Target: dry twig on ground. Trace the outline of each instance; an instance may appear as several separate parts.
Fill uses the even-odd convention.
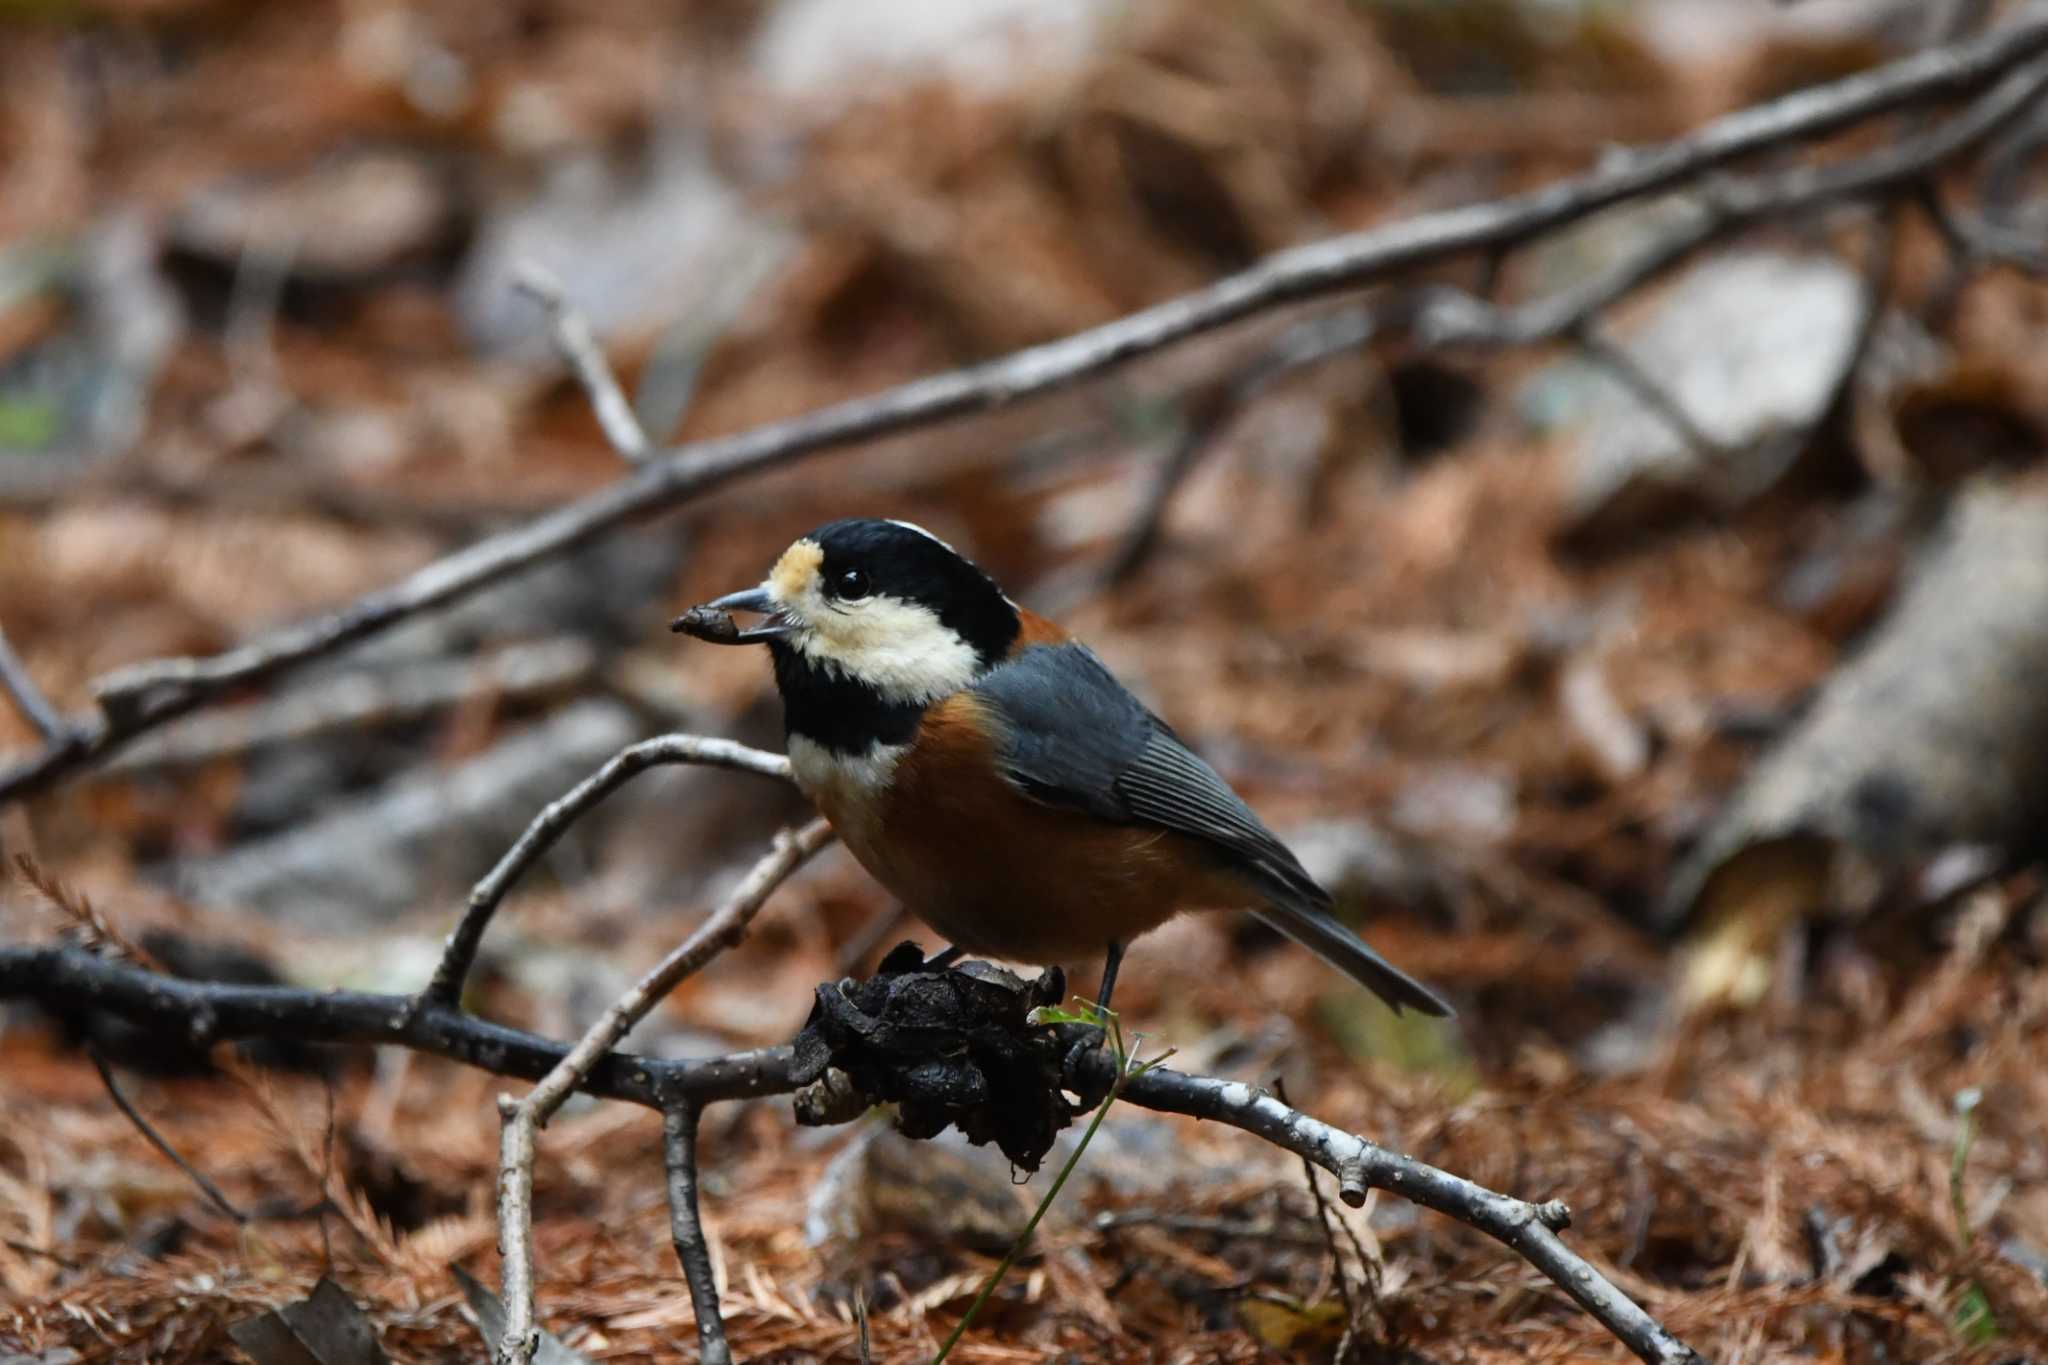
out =
[[[829,825],[817,818],[799,829],[783,831],[722,904],[690,936],[609,1007],[576,1044],[522,1101],[501,1097],[502,1132],[499,1213],[507,1332],[497,1351],[501,1362],[530,1362],[535,1347],[531,1194],[537,1132],[625,1034],[680,982],[739,941],[774,889],[833,837]],[[691,1252],[702,1254],[702,1239],[678,1238],[677,1247],[693,1292],[709,1280],[709,1266],[691,1264]],[[699,1330],[707,1360],[725,1347],[716,1312],[699,1318]],[[677,1179],[672,1165],[670,1177],[672,1191]],[[694,1222],[694,1187],[689,1198]]]
[[[619,1054],[592,1042],[617,1023],[618,1008],[574,1050],[434,1003],[418,1009],[408,997],[179,981],[73,948],[0,948],[0,998],[89,1002],[136,1022],[212,1040],[247,1037],[390,1043],[459,1060],[497,1074],[542,1077],[555,1106],[575,1087],[668,1114],[723,1100],[790,1093],[797,1089],[791,1048],[779,1047],[705,1060],[675,1061]],[[1220,1122],[1267,1140],[1337,1176],[1341,1198],[1356,1207],[1373,1187],[1400,1195],[1482,1231],[1526,1258],[1643,1360],[1678,1365],[1699,1358],[1559,1238],[1571,1217],[1561,1201],[1534,1204],[1498,1193],[1330,1126],[1245,1083],[1191,1075],[1159,1065],[1127,1080],[1121,1099],[1145,1108]],[[1113,1080],[1114,1059],[1101,1049],[1071,1050],[1066,1087],[1098,1093]],[[711,921],[663,965],[678,977],[708,958],[715,923]],[[507,1346],[532,1339],[531,1307],[523,1318],[507,1292]],[[516,1148],[517,1123],[506,1122],[506,1170],[531,1161],[531,1129]],[[507,1234],[507,1290],[531,1279],[531,1255],[515,1273],[517,1249]],[[758,864],[746,888],[766,896],[782,863]],[[738,893],[715,917],[728,933],[744,899]],[[659,997],[658,968],[631,995]],[[793,836],[781,855],[801,857],[802,836]],[[521,1204],[511,1221],[515,1231],[531,1210]],[[580,1087],[567,1078],[579,1069],[588,1073]]]

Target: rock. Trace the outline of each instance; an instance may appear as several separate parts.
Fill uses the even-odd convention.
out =
[[[963,1247],[999,1256],[1021,1234],[1030,1212],[1011,1180],[1009,1162],[996,1152],[972,1146],[950,1133],[927,1140],[912,1140],[885,1123],[874,1123],[861,1133],[825,1167],[808,1198],[804,1228],[806,1241],[833,1263],[856,1262],[878,1237],[893,1233],[907,1236],[920,1246],[947,1250]]]
[[[833,106],[884,87],[929,80],[935,73],[976,92],[1000,93],[1028,74],[1074,67],[1093,49],[1098,33],[1115,8],[1101,0],[986,0],[970,6],[931,0],[783,0],[772,9],[755,42],[752,59],[757,75],[771,91],[815,105]]]
[[[645,334],[676,320],[714,335],[757,284],[773,274],[794,241],[788,229],[751,208],[740,191],[715,166],[702,136],[684,129],[657,137],[644,164],[630,173],[617,170],[594,154],[556,161],[533,194],[488,212],[456,281],[457,305],[464,328],[479,350],[545,364],[552,350],[541,310],[514,287],[521,270],[534,265],[552,275],[600,340],[636,330]],[[649,422],[651,438],[664,441],[673,422]]]
[[[468,196],[452,173],[423,152],[389,146],[347,150],[277,174],[242,178],[203,189],[184,205],[169,229],[169,263],[192,283],[201,283],[212,301],[221,305],[246,262],[254,262],[299,285],[339,291],[366,288],[407,270],[446,271],[465,245],[472,226]]]
[[[1838,258],[1754,252],[1715,257],[1690,271],[1657,300],[1649,316],[1615,343],[1665,391],[1716,448],[1712,454],[1696,449],[1664,418],[1593,361],[1576,360],[1543,381],[1566,389],[1558,403],[1564,425],[1579,432],[1564,456],[1564,519],[1568,537],[1592,545],[1620,539],[1690,513],[1739,505],[1775,485],[1797,460],[1806,434],[1832,406],[1857,337],[1863,308],[1863,286],[1857,273]]]

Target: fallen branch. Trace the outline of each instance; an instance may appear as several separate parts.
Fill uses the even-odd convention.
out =
[[[514,530],[484,539],[334,612],[285,627],[212,657],[155,660],[120,669],[95,682],[99,712],[71,719],[35,753],[0,773],[0,801],[32,794],[169,720],[315,658],[319,658],[580,545],[630,519],[679,505],[743,474],[817,452],[987,411],[1069,386],[1249,317],[1474,254],[1492,258],[1624,201],[1670,191],[1744,158],[1824,136],[1890,112],[1970,95],[2048,51],[2048,11],[2037,4],[1999,30],[1725,116],[1678,140],[1609,157],[1592,173],[1494,201],[1417,217],[1277,253],[1237,275],[1074,336],[739,434],[686,445],[649,460],[621,481]],[[1881,152],[1859,160],[1850,173],[1824,168],[1804,173],[1792,200],[1814,202],[1869,193],[1914,173]]]
[[[1167,503],[1240,410],[1282,378],[1396,335],[1422,351],[1499,350],[1571,342],[1629,390],[1691,449],[1707,459],[1726,452],[1667,388],[1597,327],[1602,315],[1708,248],[1767,222],[1793,220],[1849,200],[1920,198],[1943,231],[1959,267],[2005,263],[2022,268],[2048,260],[2048,251],[2019,249],[2016,234],[1955,216],[1941,202],[1932,179],[1943,166],[2008,127],[2048,92],[2048,70],[2018,71],[1944,125],[1834,166],[1714,182],[1684,221],[1626,259],[1587,280],[1513,306],[1498,305],[1488,298],[1507,247],[1487,255],[1486,288],[1470,291],[1434,283],[1299,324],[1222,384],[1193,414],[1146,495],[1145,501],[1103,577],[1111,586],[1130,578],[1155,546]],[[1853,381],[1882,313],[1883,290],[1870,288],[1871,307],[1841,382]],[[1872,246],[1888,268],[1891,247],[1882,241]]]
[[[139,739],[99,771],[119,775],[188,767],[341,732],[395,725],[480,700],[513,701],[557,697],[573,692],[597,673],[597,652],[584,640],[566,636],[510,645],[464,658],[438,659],[389,670],[358,670],[320,679],[272,699],[198,715]]]
[[[530,1077],[561,1070],[571,1054],[563,1045],[435,1004],[416,1010],[410,997],[175,980],[70,947],[0,947],[0,997],[104,1008],[137,1024],[177,1031],[202,1042],[251,1037],[397,1045],[454,1059],[495,1074]],[[1495,1192],[1330,1126],[1243,1082],[1191,1075],[1159,1065],[1127,1080],[1120,1099],[1140,1107],[1220,1122],[1269,1141],[1337,1175],[1340,1197],[1357,1207],[1371,1187],[1398,1194],[1494,1237],[1533,1264],[1645,1361],[1681,1365],[1700,1359],[1558,1238],[1570,1221],[1567,1207],[1556,1201],[1534,1204]],[[796,1090],[792,1048],[776,1047],[698,1061],[675,1061],[600,1051],[578,1089],[667,1113],[726,1100],[786,1094]],[[1115,1060],[1102,1049],[1069,1050],[1065,1087],[1097,1094],[1114,1082]]]

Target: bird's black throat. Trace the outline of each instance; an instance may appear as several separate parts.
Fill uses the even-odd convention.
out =
[[[781,640],[769,642],[776,682],[784,706],[786,736],[801,736],[836,754],[863,755],[877,745],[907,744],[915,735],[926,705],[888,700],[873,687],[816,662]]]

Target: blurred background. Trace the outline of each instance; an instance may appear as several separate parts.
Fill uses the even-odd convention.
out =
[[[1244,793],[1386,954],[1460,1005],[1455,1022],[1403,1020],[1253,923],[1182,920],[1136,945],[1118,993],[1125,1024],[1192,1069],[1269,1083],[1322,1117],[1512,1194],[1573,1204],[1575,1246],[1714,1359],[2048,1359],[2048,916],[2037,859],[2048,776],[2048,299],[2041,114],[2030,108],[1894,201],[1764,220],[1712,243],[1549,346],[1442,345],[1375,312],[1389,291],[1293,305],[1032,403],[756,474],[154,732],[0,814],[0,941],[46,941],[96,913],[178,972],[401,992],[422,985],[466,891],[543,806],[628,742],[673,728],[781,746],[765,661],[672,638],[670,615],[758,577],[789,539],[840,514],[918,520],[1072,627]],[[2021,19],[2024,5],[1740,0],[982,0],[600,0],[0,0],[0,626],[23,675],[70,713],[120,664],[217,651],[325,610],[625,475],[516,273],[539,265],[592,328],[657,445],[733,432],[1112,321],[1301,243],[1541,186],[1736,108]],[[222,1359],[225,1326],[333,1274],[401,1359],[475,1358],[448,1264],[494,1281],[495,1078],[390,1051],[245,1049],[262,1075],[95,1015],[0,1007],[0,1360]],[[1243,1136],[1120,1110],[961,1359],[1375,1360],[1618,1359],[1598,1327],[1501,1247],[1394,1199],[1370,1202],[1332,1263],[1298,1166]],[[712,1111],[705,1196],[741,1357],[854,1360],[853,1295],[871,1306],[875,1359],[924,1360],[1029,1212],[999,1156],[946,1142],[909,1148],[880,1122],[808,1132],[774,1100]],[[573,1036],[725,891],[802,802],[755,777],[674,768],[644,775],[576,828],[507,901],[471,1003],[503,1022]],[[648,1114],[595,1106],[567,1111],[543,1139],[538,1214],[543,1319],[588,1360],[693,1350]],[[634,1048],[689,1057],[788,1040],[826,981],[923,932],[835,848],[781,890],[748,940],[643,1025]],[[1520,302],[1579,287],[1701,220],[1702,186],[1635,200],[1506,255],[1400,280]],[[78,1046],[90,1039],[122,1070],[134,1102],[256,1221],[227,1220],[116,1111]],[[1908,110],[1743,167],[1761,173],[1876,152],[1939,126],[1952,107]],[[38,747],[30,710],[0,704],[0,770]]]

